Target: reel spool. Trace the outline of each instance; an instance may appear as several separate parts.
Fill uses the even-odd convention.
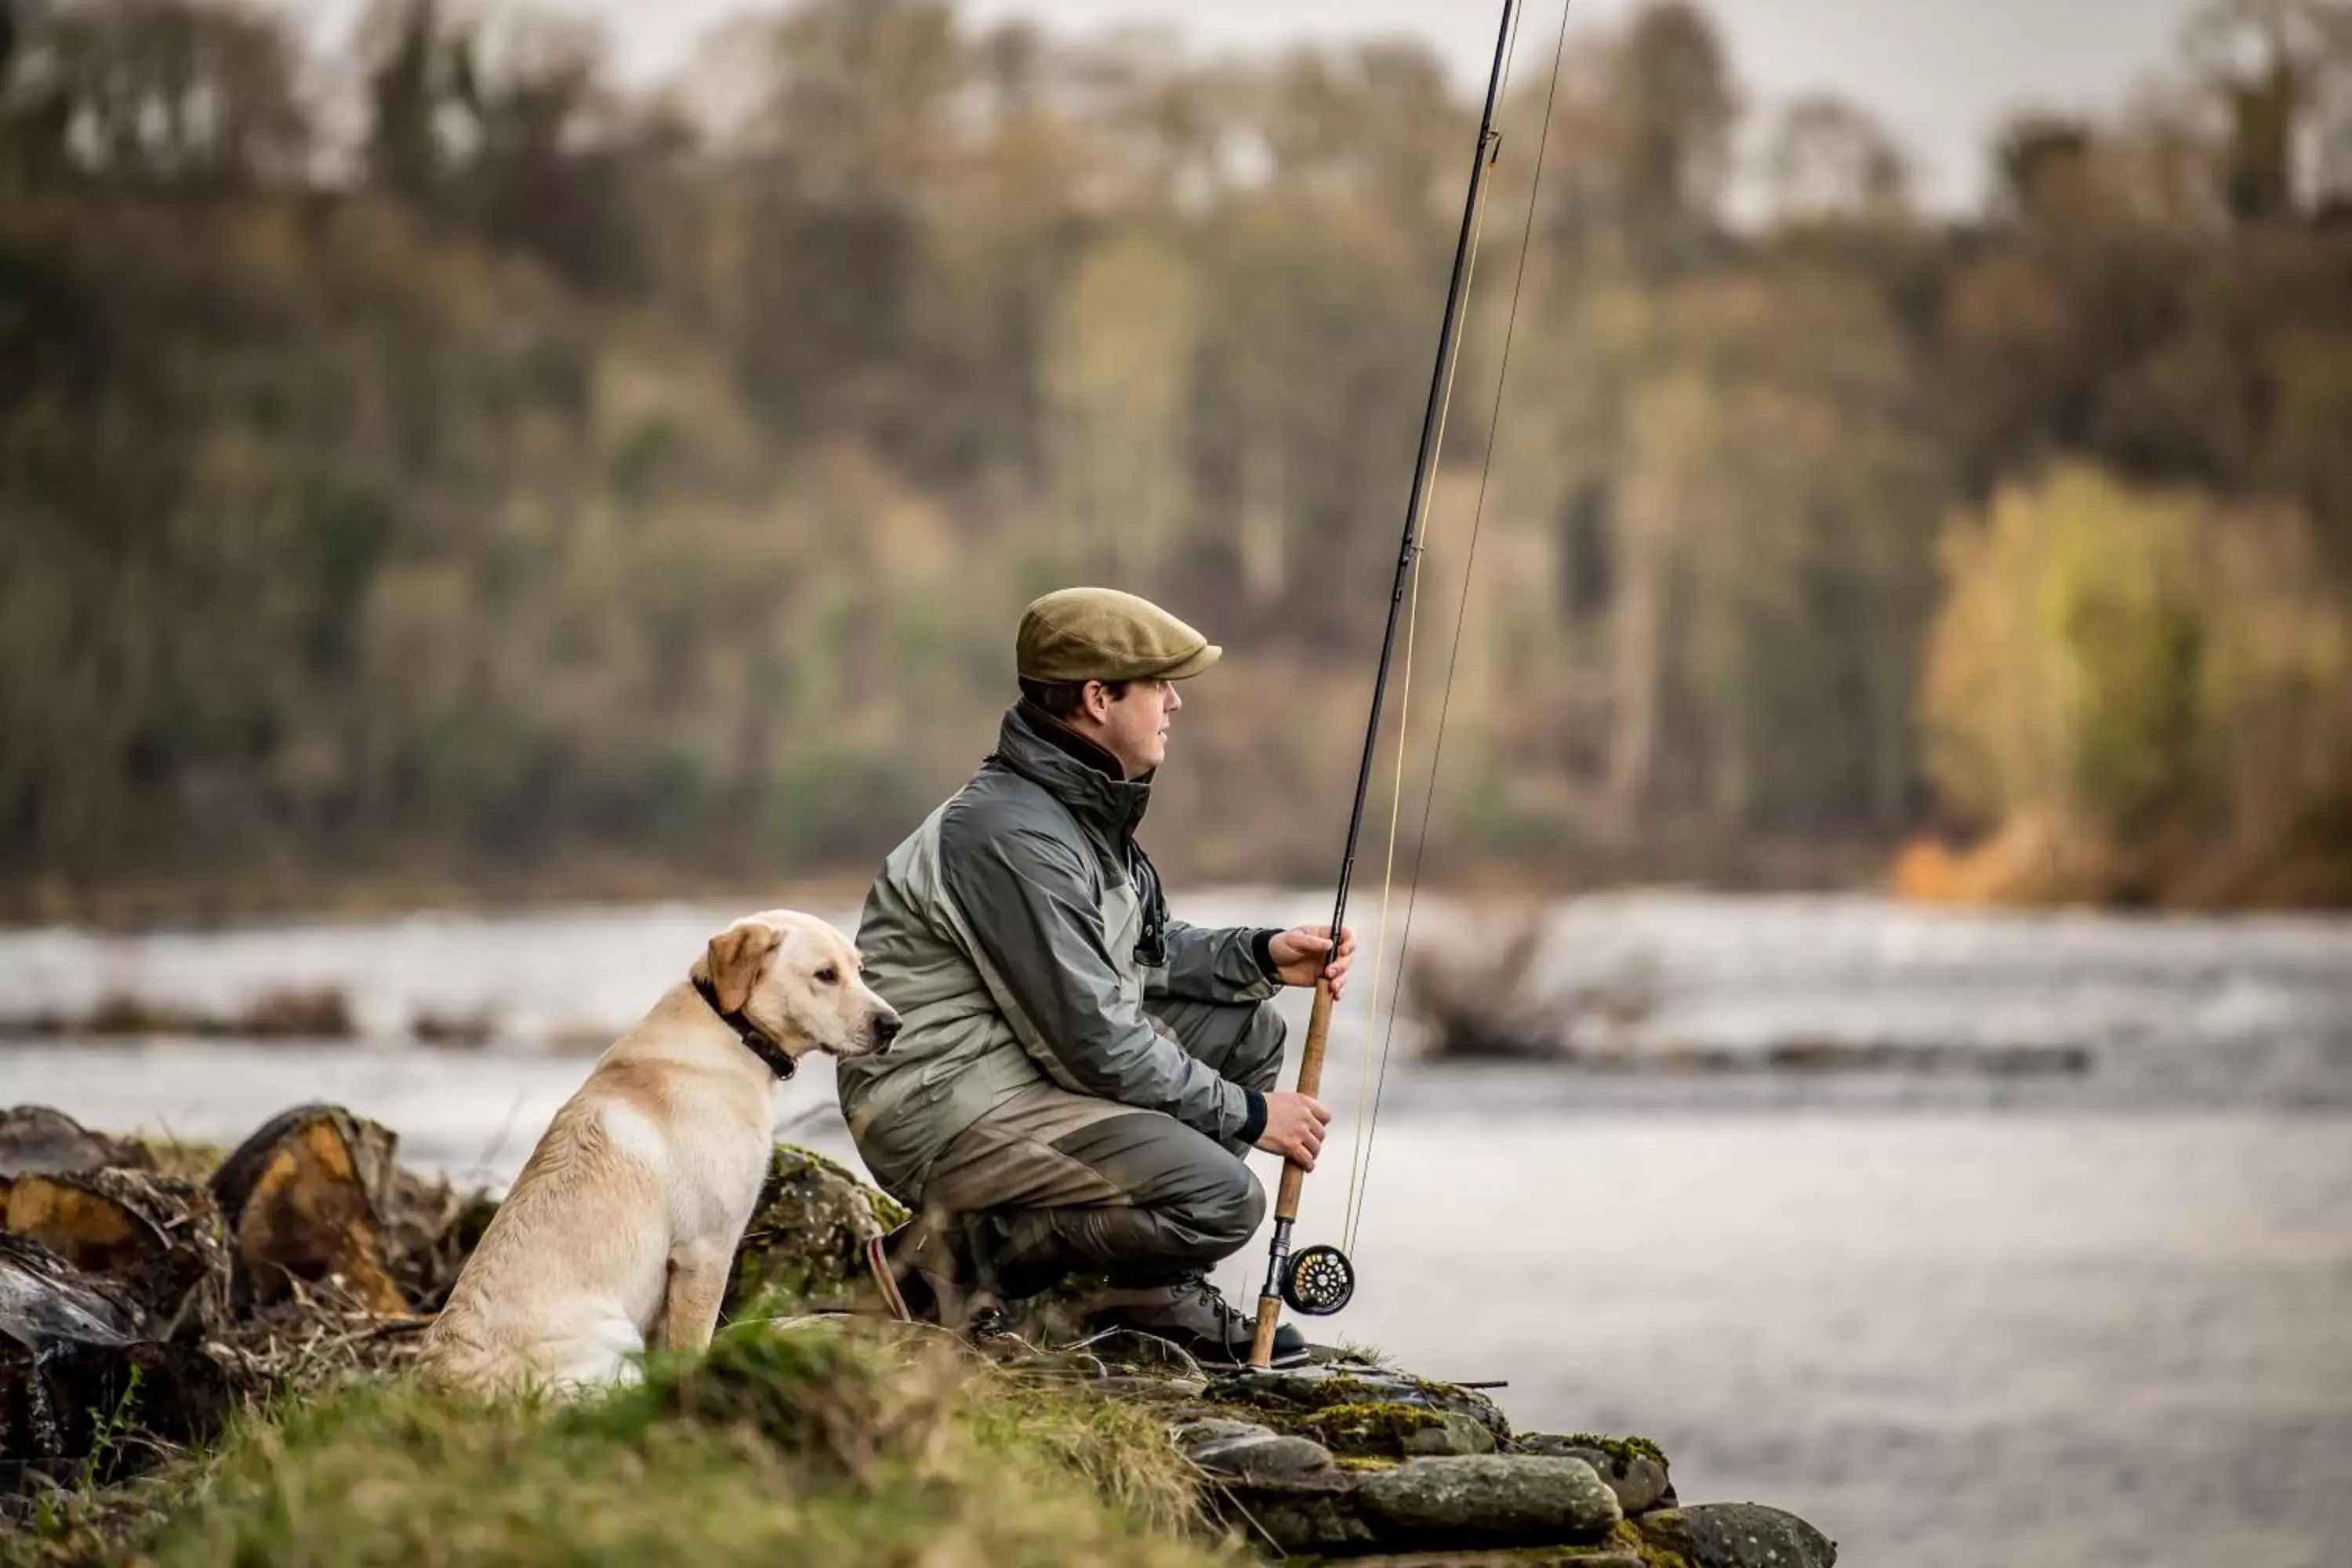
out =
[[[1281,1295],[1287,1307],[1301,1315],[1317,1317],[1336,1314],[1350,1301],[1355,1287],[1355,1273],[1350,1260],[1338,1247],[1320,1244],[1295,1253],[1289,1258],[1281,1282]]]

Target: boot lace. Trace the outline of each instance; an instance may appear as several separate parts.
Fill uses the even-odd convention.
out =
[[[1178,1288],[1183,1297],[1200,1301],[1209,1307],[1221,1325],[1223,1333],[1230,1340],[1240,1329],[1253,1326],[1253,1321],[1229,1302],[1215,1285],[1204,1273],[1186,1276]]]

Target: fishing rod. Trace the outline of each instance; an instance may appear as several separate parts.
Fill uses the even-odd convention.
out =
[[[1452,387],[1486,183],[1500,149],[1496,121],[1518,9],[1517,0],[1504,0],[1465,197],[1381,651],[1330,924],[1335,953],[1344,922],[1379,741],[1383,706],[1402,613],[1419,556]],[[1325,1316],[1339,1311],[1353,1295],[1355,1267],[1337,1246],[1315,1246],[1293,1254],[1290,1247],[1307,1170],[1288,1160],[1278,1190],[1265,1283],[1257,1302],[1251,1366],[1269,1369],[1280,1310],[1286,1302],[1304,1316]],[[1319,1091],[1334,1001],[1328,979],[1318,979],[1297,1082],[1297,1092],[1312,1097]]]

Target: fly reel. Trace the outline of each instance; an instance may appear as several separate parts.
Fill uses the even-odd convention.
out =
[[[1319,1245],[1298,1251],[1289,1257],[1281,1279],[1281,1296],[1289,1308],[1301,1315],[1319,1317],[1336,1314],[1348,1305],[1355,1288],[1355,1273],[1350,1260],[1337,1247]]]

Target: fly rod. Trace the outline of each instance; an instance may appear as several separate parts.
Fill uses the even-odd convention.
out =
[[[1335,952],[1345,917],[1379,740],[1383,705],[1403,605],[1419,552],[1442,442],[1446,405],[1453,380],[1486,183],[1500,144],[1495,126],[1517,6],[1517,0],[1504,0],[1457,240],[1375,679],[1330,925]],[[1276,1205],[1266,1280],[1257,1303],[1251,1366],[1269,1369],[1280,1310],[1286,1301],[1303,1315],[1326,1316],[1345,1307],[1354,1289],[1354,1266],[1338,1247],[1319,1245],[1293,1255],[1290,1245],[1307,1171],[1294,1161],[1286,1163]],[[1318,1094],[1334,1002],[1328,979],[1318,979],[1297,1081],[1297,1093]]]

